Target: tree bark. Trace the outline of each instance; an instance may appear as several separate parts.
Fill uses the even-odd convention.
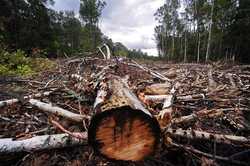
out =
[[[26,152],[30,152],[44,150],[57,148],[61,148],[79,145],[83,145],[87,143],[86,138],[87,140],[87,133],[82,133],[82,135],[85,135],[85,139],[79,139],[72,137],[67,134],[46,135],[42,136],[36,136],[28,139],[22,140],[13,140],[12,138],[8,138],[0,139],[0,154],[3,153],[9,153]]]
[[[44,103],[40,101],[34,99],[30,99],[29,102],[32,106],[35,106],[44,111],[47,112],[59,115],[64,117],[70,120],[77,122],[81,122],[85,119],[90,119],[90,117],[88,116],[86,116],[74,113],[71,112],[63,109],[59,107],[53,106],[50,104]]]
[[[159,141],[160,135],[160,129],[157,120],[144,107],[135,95],[130,91],[126,82],[119,77],[111,75],[104,78],[100,84],[97,97],[94,106],[96,114],[92,119],[90,124],[88,136],[89,143],[94,149],[98,153],[108,158],[116,160],[137,161],[141,160],[150,155],[154,152]]]

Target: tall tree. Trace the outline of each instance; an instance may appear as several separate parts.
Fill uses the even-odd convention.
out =
[[[216,0],[210,0],[212,1],[211,4],[211,13],[209,25],[209,32],[207,44],[206,59],[206,63],[209,59],[209,57],[211,42],[212,32],[213,20],[214,6],[215,2],[214,1]]]
[[[106,4],[106,2],[101,0],[81,0],[80,3],[80,15],[83,22],[86,26],[87,27],[88,27],[90,32],[92,36],[93,44],[93,50],[97,45],[97,37],[96,29],[98,29],[98,22],[101,15],[102,11]]]
[[[2,27],[4,30],[4,42],[7,43],[10,48],[15,49],[21,48],[27,51],[34,47],[47,48],[53,41],[52,36],[51,23],[50,18],[48,12],[50,10],[47,6],[48,3],[53,3],[53,1],[43,0],[11,0],[7,1],[1,1],[0,10],[3,11],[0,16],[4,21]]]

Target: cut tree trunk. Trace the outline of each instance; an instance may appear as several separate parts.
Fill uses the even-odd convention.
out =
[[[139,161],[152,154],[153,154],[159,142],[160,134],[160,129],[157,121],[144,107],[135,95],[130,91],[126,82],[119,77],[112,76],[105,77],[98,88],[99,89],[94,107],[96,114],[92,118],[88,132],[88,139],[89,143],[94,149],[98,153],[110,159],[130,161]]]

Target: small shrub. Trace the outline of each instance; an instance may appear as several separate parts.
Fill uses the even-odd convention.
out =
[[[16,72],[18,75],[27,76],[34,74],[34,72],[30,66],[29,65],[21,64],[23,65],[18,65],[17,68]]]
[[[30,76],[39,72],[50,69],[54,66],[55,66],[54,63],[46,58],[32,58],[26,57],[26,55],[23,51],[19,50],[18,50],[15,52],[10,53],[4,50],[0,50],[0,57],[1,55],[0,62],[0,75],[11,75],[26,76]]]

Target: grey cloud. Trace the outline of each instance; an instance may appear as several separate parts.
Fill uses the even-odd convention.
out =
[[[154,14],[157,8],[161,6],[164,2],[164,0],[105,0],[107,4],[104,9],[102,15],[100,22],[100,26],[104,34],[112,38],[116,42],[122,42],[128,47],[132,49],[142,49],[146,50],[153,49],[157,49],[153,38],[154,30],[154,26],[157,24],[154,18]],[[59,10],[74,10],[76,14],[78,13],[80,4],[80,0],[55,0],[54,9]]]

